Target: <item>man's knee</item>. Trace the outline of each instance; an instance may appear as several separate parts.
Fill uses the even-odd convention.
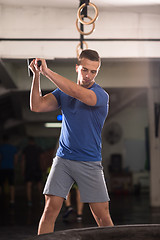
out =
[[[64,199],[54,196],[45,196],[45,203],[44,214],[47,216],[45,217],[53,218],[51,217],[56,217],[59,213],[62,206],[63,200]]]

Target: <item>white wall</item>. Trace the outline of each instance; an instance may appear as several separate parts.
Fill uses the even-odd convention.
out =
[[[76,28],[75,24],[77,11],[76,9],[68,9],[48,7],[12,6],[0,5],[0,37],[3,38],[79,38],[79,33]],[[87,38],[146,38],[160,38],[160,15],[156,13],[145,13],[118,11],[111,12],[106,10],[100,10],[98,19],[96,23],[96,30],[90,35]],[[46,59],[76,57],[76,47],[78,43],[77,41],[71,42],[34,42],[0,41],[0,57],[5,58],[26,58],[38,56],[48,58]],[[137,41],[127,42],[108,41],[106,42],[88,42],[89,48],[93,48],[99,51],[100,55],[103,57],[111,57],[115,58],[124,57],[160,57],[160,42],[135,42]]]

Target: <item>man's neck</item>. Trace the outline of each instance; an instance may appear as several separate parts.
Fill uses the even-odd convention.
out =
[[[77,84],[85,88],[87,88],[87,89],[92,87],[95,82],[96,81],[91,82],[91,84],[84,86],[86,85],[81,85],[79,80],[78,82],[77,80]]]

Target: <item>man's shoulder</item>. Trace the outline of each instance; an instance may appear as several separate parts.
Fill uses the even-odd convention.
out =
[[[98,84],[96,83],[95,82],[91,88],[91,90],[96,90],[101,92],[107,95],[108,96],[109,96],[108,92]]]
[[[51,93],[56,97],[62,96],[60,95],[64,93],[58,88],[54,89]]]
[[[54,90],[51,92],[56,98],[58,98],[61,97],[59,98],[66,96],[70,96],[68,95],[62,91],[58,88]]]

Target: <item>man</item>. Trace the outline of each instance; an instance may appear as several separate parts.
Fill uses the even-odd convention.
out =
[[[77,222],[81,222],[82,220],[83,211],[83,207],[84,205],[82,201],[81,203],[80,196],[80,192],[76,183],[74,183],[70,192],[69,193],[65,202],[66,210],[63,216],[63,221],[68,221],[68,217],[73,213],[71,194],[73,188],[76,192],[76,208],[77,218]]]
[[[14,179],[15,181],[15,176],[14,171],[18,161],[18,157],[17,148],[11,144],[9,142],[9,136],[5,135],[3,137],[3,144],[0,145],[0,188],[3,194],[5,186],[6,179],[8,181],[10,193],[10,205],[13,206],[14,206],[15,200],[15,184]]]
[[[38,234],[48,233],[53,231],[55,222],[63,203],[64,199],[66,199],[70,189],[74,182],[76,182],[80,191],[82,202],[88,202],[90,206],[93,215],[99,227],[100,226],[113,226],[113,224],[109,212],[109,198],[101,164],[101,131],[108,112],[108,106],[109,96],[99,85],[95,83],[95,78],[97,75],[100,68],[100,57],[96,51],[87,49],[81,52],[76,67],[76,71],[78,75],[77,80],[77,84],[52,71],[48,68],[45,59],[37,59],[32,61],[30,68],[33,72],[33,79],[30,97],[31,101],[31,110],[37,112],[53,111],[61,107],[62,115],[62,127],[59,142],[59,147],[44,189],[45,199],[45,207],[39,225]],[[44,96],[41,95],[40,88],[40,73],[41,73],[53,82],[58,88],[54,91]],[[41,67],[38,67],[37,61],[39,60],[43,61]]]
[[[28,203],[28,207],[31,207],[32,205],[32,187],[33,183],[36,183],[38,188],[39,196],[39,200],[42,201],[41,193],[42,191],[42,172],[41,168],[42,152],[41,148],[36,144],[34,139],[33,137],[29,137],[28,140],[28,145],[23,149],[22,156],[22,173],[24,177],[25,175],[26,187],[27,199]]]

